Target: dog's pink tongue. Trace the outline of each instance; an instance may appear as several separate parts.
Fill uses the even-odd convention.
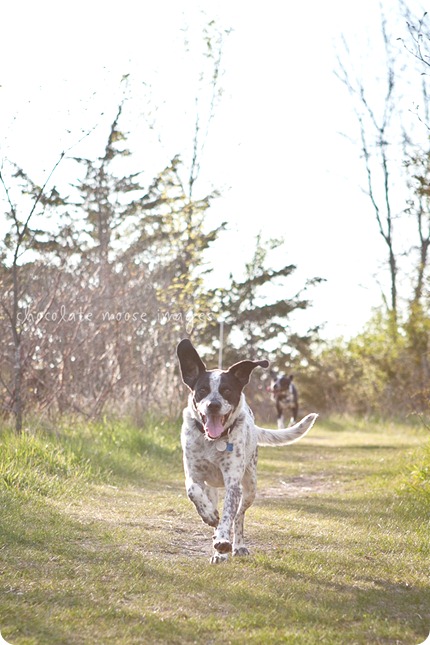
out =
[[[208,416],[205,426],[205,429],[210,438],[215,439],[221,436],[224,431],[224,428],[221,422],[221,416]]]

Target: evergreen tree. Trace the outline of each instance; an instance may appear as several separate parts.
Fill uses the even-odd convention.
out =
[[[303,353],[313,337],[315,329],[302,336],[294,333],[289,321],[290,314],[298,310],[304,310],[310,306],[310,301],[304,297],[305,291],[311,286],[320,282],[322,278],[315,278],[308,281],[303,289],[293,295],[287,284],[287,280],[297,268],[291,263],[276,269],[269,266],[271,252],[283,244],[282,240],[270,240],[263,242],[260,234],[257,238],[254,254],[250,261],[245,264],[245,278],[239,281],[230,276],[230,286],[221,296],[220,308],[225,319],[225,328],[235,352],[246,351],[257,358],[269,355],[274,362],[284,363],[293,360]]]

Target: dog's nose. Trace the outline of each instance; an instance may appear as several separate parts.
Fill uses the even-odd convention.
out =
[[[217,401],[211,401],[207,406],[207,411],[210,413],[215,414],[219,413],[219,412],[221,408],[221,402]]]

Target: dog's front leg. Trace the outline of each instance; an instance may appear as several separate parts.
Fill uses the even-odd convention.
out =
[[[226,489],[225,497],[221,521],[220,522],[215,532],[213,539],[213,544],[214,548],[218,554],[224,554],[229,553],[232,549],[231,538],[232,528],[242,497],[242,487],[239,482],[229,483]]]
[[[210,526],[217,527],[219,522],[219,514],[217,508],[217,490],[202,483],[198,483],[190,478],[186,478],[186,489],[188,497],[194,504],[198,513],[204,522]]]
[[[285,422],[284,418],[283,409],[279,401],[277,399],[276,403],[277,417],[277,425],[278,429],[283,429],[285,426]]]
[[[242,496],[240,505],[234,521],[234,530],[233,555],[238,556],[249,555],[249,551],[245,545],[244,538],[244,524],[245,512],[252,504],[256,496],[257,482],[256,465],[257,467],[257,451],[255,451],[254,455],[245,474],[242,485]]]

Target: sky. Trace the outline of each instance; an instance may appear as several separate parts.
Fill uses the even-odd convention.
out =
[[[198,80],[202,67],[202,30],[210,19],[229,32],[224,39],[220,96],[202,152],[199,191],[219,189],[221,195],[211,207],[209,225],[228,221],[228,230],[222,234],[207,259],[215,266],[211,280],[218,284],[225,282],[230,272],[239,276],[245,262],[251,258],[258,233],[265,239],[283,237],[286,244],[267,259],[275,265],[294,264],[298,267],[287,288],[289,297],[299,290],[307,279],[320,276],[326,281],[309,292],[313,307],[297,315],[295,323],[302,329],[323,324],[322,334],[329,338],[355,335],[370,318],[373,307],[381,305],[381,285],[385,285],[385,247],[378,233],[372,206],[365,192],[366,178],[358,144],[358,130],[351,97],[335,74],[338,54],[344,56],[343,37],[349,44],[354,65],[377,89],[384,67],[379,45],[380,6],[376,0],[361,0],[360,4],[338,0],[300,2],[220,0],[216,3],[200,0],[155,2],[124,0],[120,3],[82,0],[68,4],[46,1],[10,3],[2,13],[2,37],[0,41],[0,158],[18,162],[41,184],[63,150],[70,148],[70,154],[99,154],[123,91],[127,91],[126,120],[134,162],[146,170],[148,180],[178,152],[189,160],[194,126]],[[65,182],[71,167],[63,163],[52,181]],[[388,19],[397,13],[397,1],[383,2]],[[199,108],[204,116],[208,98],[201,94]]]

